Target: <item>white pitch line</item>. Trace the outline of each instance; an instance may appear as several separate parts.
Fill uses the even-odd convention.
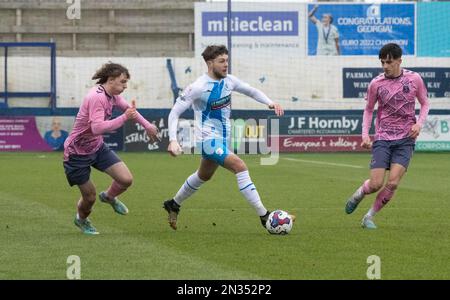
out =
[[[346,164],[335,163],[318,161],[311,160],[307,160],[291,158],[284,158],[282,159],[293,161],[308,163],[315,164],[326,165],[342,167],[346,167],[351,168],[360,169],[364,168],[362,166]]]

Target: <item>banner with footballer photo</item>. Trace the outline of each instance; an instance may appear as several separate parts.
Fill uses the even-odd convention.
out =
[[[404,55],[415,55],[415,3],[410,3],[388,4],[319,4],[308,4],[308,55],[377,55],[380,48],[387,43],[397,43],[402,48]],[[331,51],[336,39],[338,40],[339,54],[335,52]]]

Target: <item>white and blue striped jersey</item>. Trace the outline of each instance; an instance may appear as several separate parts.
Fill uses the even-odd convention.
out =
[[[169,124],[169,137],[170,141],[177,140],[177,131],[178,119],[181,114],[191,106],[193,110],[195,119],[195,138],[197,142],[214,139],[220,139],[227,140],[230,136],[231,131],[230,124],[231,102],[231,92],[236,91],[250,97],[263,104],[270,105],[273,103],[265,94],[234,76],[230,75],[220,80],[213,79],[205,73],[183,91],[177,99],[175,104],[170,113],[168,122]]]

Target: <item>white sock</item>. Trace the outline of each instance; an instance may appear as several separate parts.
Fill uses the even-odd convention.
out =
[[[372,209],[374,208],[370,208],[366,215],[367,216],[371,218],[375,216],[376,214],[376,212]]]
[[[262,203],[259,195],[255,187],[250,178],[248,170],[236,174],[238,186],[241,192],[250,204],[254,207],[256,211],[259,216],[264,216],[267,212],[267,210]]]
[[[81,221],[84,221],[86,219],[82,219],[79,215],[79,213],[77,213],[76,216],[77,219]]]
[[[185,182],[181,187],[173,199],[179,205],[181,205],[184,200],[185,200],[198,190],[200,187],[204,182],[204,181],[200,179],[197,172],[196,172],[189,176]]]

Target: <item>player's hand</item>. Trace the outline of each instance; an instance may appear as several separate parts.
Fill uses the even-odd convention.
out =
[[[413,139],[417,138],[420,133],[421,129],[420,125],[416,124],[414,124],[411,129],[409,133],[409,137],[413,138]]]
[[[137,112],[135,107],[131,107],[127,109],[124,113],[127,117],[128,120],[133,120],[137,118]]]
[[[151,124],[152,125],[148,128],[146,128],[146,132],[149,138],[152,143],[157,141],[161,142],[161,138],[157,127],[155,125]]]
[[[275,114],[278,116],[282,116],[284,113],[283,108],[281,107],[282,106],[276,103],[274,103],[270,105],[269,106],[270,109],[274,109],[275,110]]]
[[[127,117],[128,120],[133,120],[137,118],[136,104],[134,99],[133,98],[131,107],[128,108],[124,113]]]
[[[182,150],[178,142],[174,140],[169,143],[168,150],[166,151],[168,151],[170,155],[175,157],[181,154],[182,152]]]
[[[366,149],[371,149],[372,147],[372,142],[370,138],[371,137],[365,137],[367,138],[363,138],[361,145],[361,147],[365,148]]]

